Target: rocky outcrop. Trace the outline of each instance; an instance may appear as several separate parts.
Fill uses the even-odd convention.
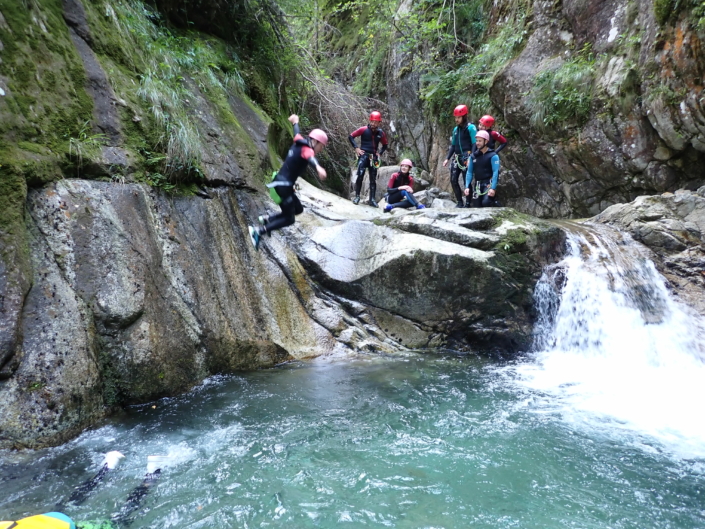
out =
[[[115,406],[146,401],[184,391],[210,374],[268,366],[287,360],[346,351],[395,351],[401,348],[449,347],[460,350],[509,354],[529,345],[533,313],[531,291],[544,263],[558,259],[563,247],[563,233],[556,227],[506,209],[469,211],[433,210],[385,215],[381,210],[352,203],[303,183],[301,197],[307,209],[295,226],[263,241],[262,252],[256,253],[248,240],[247,225],[261,207],[256,193],[230,188],[211,189],[211,198],[171,196],[138,184],[118,184],[81,180],[66,180],[29,192],[28,203],[32,284],[16,320],[22,329],[20,348],[5,359],[6,379],[0,383],[0,446],[41,446],[64,441],[101,418]]]
[[[544,264],[558,258],[563,251],[564,234],[557,227],[519,214],[509,209],[394,211],[386,216],[369,207],[357,206],[336,197],[317,197],[315,189],[306,187],[304,192],[313,207],[297,226],[293,244],[301,262],[314,280],[335,296],[373,308],[372,318],[384,312],[383,321],[396,322],[396,332],[387,331],[388,324],[377,325],[380,335],[412,347],[444,346],[459,350],[509,353],[527,348],[530,341],[533,313],[532,289]],[[324,199],[327,207],[320,208]]]
[[[705,186],[694,192],[685,190],[654,196],[641,196],[631,203],[614,205],[590,220],[611,225],[629,232],[633,238],[652,250],[655,263],[671,285],[675,294],[701,314],[705,316]]]

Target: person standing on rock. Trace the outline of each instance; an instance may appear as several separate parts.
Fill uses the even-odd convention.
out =
[[[464,207],[463,198],[463,194],[459,183],[464,177],[467,167],[467,161],[472,152],[475,141],[475,135],[477,130],[474,124],[468,122],[468,109],[466,105],[458,105],[454,110],[454,117],[456,125],[451,136],[451,144],[448,150],[447,156],[443,163],[444,168],[451,162],[450,175],[451,185],[457,201],[457,207]]]
[[[500,167],[500,159],[494,150],[489,148],[490,136],[486,130],[480,130],[476,136],[476,148],[468,160],[465,195],[469,200],[472,195],[471,207],[487,207],[498,206],[496,191]]]
[[[355,196],[352,202],[357,205],[360,201],[360,194],[365,172],[369,168],[369,177],[370,191],[368,204],[374,207],[379,206],[376,202],[376,185],[377,169],[379,166],[379,157],[387,150],[388,142],[385,133],[380,127],[382,119],[381,113],[377,111],[373,111],[370,115],[369,125],[358,128],[349,135],[349,141],[358,155],[357,176],[355,184]],[[355,141],[355,137],[360,137],[360,147],[358,147]],[[383,144],[378,153],[379,143]]]
[[[490,139],[488,148],[495,151],[498,155],[500,151],[506,147],[507,143],[507,139],[500,133],[492,129],[495,123],[495,119],[490,115],[485,115],[478,121],[479,129],[488,132]]]
[[[271,183],[266,186],[270,188],[270,195],[281,208],[281,213],[270,217],[266,215],[259,216],[259,221],[262,226],[256,227],[250,226],[249,231],[252,242],[257,251],[262,235],[267,234],[271,235],[272,232],[291,225],[295,223],[295,216],[303,212],[303,207],[295,194],[294,187],[297,178],[303,174],[309,165],[315,168],[320,179],[325,179],[328,175],[316,158],[326,145],[328,141],[327,133],[320,129],[313,129],[305,139],[300,133],[299,126],[299,117],[293,113],[288,119],[293,124],[294,134],[294,141],[282,166]]]
[[[388,204],[383,211],[390,212],[395,208],[408,208],[413,207],[424,210],[425,206],[417,201],[414,196],[413,191],[414,180],[411,171],[413,164],[409,159],[403,159],[400,165],[400,171],[392,174],[387,187],[388,195],[387,200]]]

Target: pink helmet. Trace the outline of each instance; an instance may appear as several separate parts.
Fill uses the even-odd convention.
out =
[[[495,119],[491,116],[490,115],[486,115],[482,117],[481,117],[479,121],[479,123],[488,128],[492,128],[492,127],[495,123]]]
[[[376,121],[380,122],[382,121],[382,117],[381,113],[377,111],[373,111],[370,115],[369,119],[371,120],[369,121]]]
[[[461,105],[456,106],[454,110],[454,116],[464,116],[468,114],[468,109],[466,105],[461,104]]]
[[[410,167],[410,168],[413,167],[413,164],[411,160],[407,159],[403,159],[400,164],[400,166],[402,165],[406,165]]]
[[[312,129],[309,134],[309,138],[312,138],[324,145],[324,146],[327,145],[328,140],[328,136],[327,135],[323,130],[319,129]]]
[[[490,135],[487,131],[483,130],[476,132],[476,138],[481,138],[485,139],[486,143],[490,141]]]

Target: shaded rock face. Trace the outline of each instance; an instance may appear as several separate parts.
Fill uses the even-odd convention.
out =
[[[489,94],[511,142],[501,154],[500,192],[504,204],[539,217],[582,217],[594,215],[613,204],[628,202],[639,196],[684,188],[694,190],[705,183],[705,174],[701,169],[705,161],[705,111],[702,100],[705,65],[701,51],[703,36],[696,28],[692,13],[684,8],[677,17],[661,24],[656,22],[652,0],[634,0],[627,2],[592,0],[566,0],[554,3],[538,0],[532,6],[532,30],[522,51],[495,78]],[[407,107],[410,101],[419,108],[417,72],[400,76],[389,76],[387,90],[393,119],[406,121],[398,138],[405,148],[414,150],[433,176],[431,184],[450,192],[449,170],[442,167],[453,123],[450,111],[433,124]],[[539,73],[559,69],[587,49],[594,59],[591,69],[593,91],[587,119],[561,121],[542,130],[530,122],[536,111],[529,96]],[[402,71],[408,59],[395,48],[390,53],[390,71]],[[464,95],[460,92],[456,103],[462,103]]]
[[[30,193],[28,207],[31,220],[31,253],[34,277],[21,314],[22,346],[7,362],[14,365],[10,378],[0,384],[0,445],[31,446],[60,442],[101,417],[112,405],[142,402],[186,390],[209,374],[269,366],[290,359],[317,355],[335,349],[335,341],[325,329],[310,318],[296,290],[277,262],[254,255],[248,238],[243,210],[252,199],[246,194],[226,189],[212,191],[213,199],[171,198],[140,185],[120,185],[70,179]],[[282,249],[281,260],[293,258]]]
[[[701,314],[705,316],[705,186],[695,192],[680,190],[674,194],[668,193],[656,196],[642,196],[631,203],[614,205],[590,220],[611,225],[629,232],[633,238],[652,250],[655,263],[671,285],[675,294]]]
[[[612,204],[631,200],[640,194],[673,190],[683,187],[694,189],[703,184],[704,174],[695,168],[705,162],[705,151],[701,143],[705,113],[699,102],[702,86],[696,81],[705,65],[693,49],[699,49],[700,41],[684,16],[674,27],[661,27],[655,22],[652,1],[620,2],[574,1],[563,1],[560,8],[548,2],[534,2],[535,29],[522,52],[495,80],[491,94],[494,104],[503,109],[506,122],[518,132],[561,188],[564,202],[573,216],[595,214]],[[588,121],[579,127],[539,131],[530,124],[532,109],[528,94],[532,87],[537,72],[558,67],[588,44],[595,57],[594,100]],[[522,166],[517,164],[513,170],[523,173]]]

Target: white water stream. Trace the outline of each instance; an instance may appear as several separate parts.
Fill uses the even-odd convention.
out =
[[[535,295],[540,315],[533,361],[515,366],[521,384],[548,397],[546,407],[563,415],[566,420],[608,432],[635,433],[654,440],[665,450],[683,458],[704,458],[705,452],[705,320],[676,301],[643,248],[628,237],[603,226],[577,228],[569,237],[569,254],[563,261],[546,270],[537,287]]]

